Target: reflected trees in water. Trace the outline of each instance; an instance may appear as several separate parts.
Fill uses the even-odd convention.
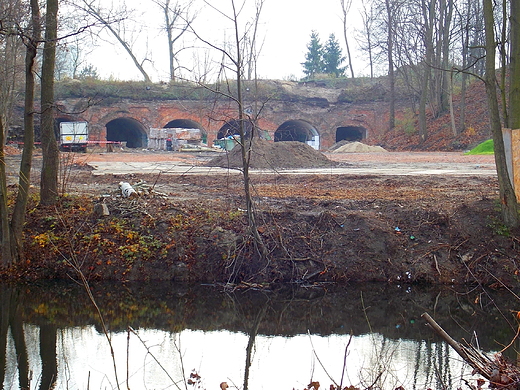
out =
[[[495,291],[493,299],[503,305],[502,309],[489,306],[472,316],[459,309],[464,296],[454,297],[453,292],[425,291],[415,287],[405,292],[380,285],[336,289],[296,289],[292,291],[226,291],[208,287],[128,283],[122,288],[110,285],[92,285],[92,292],[106,321],[117,357],[117,370],[122,374],[130,363],[126,378],[130,388],[144,382],[150,387],[171,386],[174,382],[182,388],[189,388],[188,378],[195,371],[204,387],[215,388],[224,381],[243,390],[254,387],[260,390],[274,383],[285,388],[303,388],[313,381],[320,381],[323,385],[392,388],[402,385],[406,390],[428,388],[455,388],[462,385],[462,376],[471,374],[443,342],[438,340],[419,318],[424,310],[435,309],[445,328],[452,330],[456,339],[468,338],[475,333],[480,334],[482,350],[492,351],[496,341],[508,343],[516,333],[497,320],[497,310],[504,312],[515,303]],[[77,387],[84,387],[89,372],[90,388],[98,388],[108,381],[114,385],[110,354],[96,311],[81,286],[51,285],[46,288],[26,284],[21,288],[0,286],[2,313],[0,327],[3,350],[1,376],[6,387],[36,388],[63,387],[73,383]],[[127,341],[130,326],[142,340]],[[315,363],[313,348],[321,361],[326,372]],[[363,287],[364,305],[360,303],[360,291]],[[118,385],[126,387],[125,378]],[[165,368],[160,374],[159,364]],[[159,374],[162,382],[156,382]]]
[[[6,359],[9,330],[15,347],[19,386],[21,390],[30,389],[31,381],[31,371],[29,365],[29,359],[26,341],[20,301],[19,296],[19,290],[14,288],[7,288],[0,291],[1,308],[0,337],[0,343],[2,350],[0,357],[0,372],[2,383],[6,383],[6,375],[7,359]],[[42,367],[39,390],[47,390],[53,388],[56,382],[58,370],[57,365],[56,347],[57,337],[57,329],[56,325],[49,323],[45,323],[40,326],[40,333],[39,337],[40,343],[40,355]]]

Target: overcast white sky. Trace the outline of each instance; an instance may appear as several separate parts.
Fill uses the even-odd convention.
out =
[[[344,56],[347,52],[344,45],[340,0],[265,0],[260,22],[261,28],[258,38],[264,40],[258,63],[258,74],[260,78],[269,79],[303,78],[302,64],[312,29],[317,31],[323,44],[333,32],[342,46]],[[168,80],[167,44],[164,31],[161,31],[163,17],[160,8],[150,0],[126,0],[127,4],[136,10],[134,18],[137,22],[132,24],[136,32],[140,28],[140,33],[134,32],[134,50],[139,58],[144,58],[146,50],[152,61],[147,63],[146,69],[153,81]],[[87,61],[96,67],[101,77],[122,80],[138,80],[142,79],[129,57],[119,45],[105,44],[94,48]],[[199,34],[209,41],[220,46],[224,40],[230,40],[233,30],[233,26],[202,0],[196,0],[194,8],[200,11],[194,25]],[[349,42],[354,59],[354,70],[357,76],[366,75],[370,72],[356,51],[355,29],[360,27],[360,15],[357,8],[361,0],[354,0],[350,11]],[[200,64],[204,56],[204,49],[193,50],[184,50],[181,59],[191,69],[194,56],[198,58]],[[211,5],[224,12],[230,9],[230,0],[209,0]],[[213,52],[213,64],[219,63],[220,56]],[[186,36],[185,46],[192,46],[191,38]],[[241,20],[243,25],[252,18],[244,16]],[[106,36],[111,42],[115,42],[114,37]],[[253,4],[253,0],[245,0],[249,3]],[[200,42],[195,45],[203,46]]]

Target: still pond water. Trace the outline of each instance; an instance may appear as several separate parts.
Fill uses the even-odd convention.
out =
[[[453,351],[436,337],[421,318],[422,313],[429,312],[455,340],[474,340],[485,351],[496,352],[513,339],[516,327],[511,311],[520,309],[520,304],[511,293],[477,289],[392,286],[375,284],[289,288],[274,291],[238,290],[231,292],[209,286],[180,286],[172,283],[134,284],[96,284],[91,286],[92,295],[102,315],[111,343],[107,341],[98,312],[81,285],[70,283],[39,283],[20,286],[1,286],[1,304],[2,380],[4,389],[30,388],[35,389],[219,389],[220,382],[227,382],[230,388],[243,389],[245,376],[249,390],[303,389],[312,381],[318,381],[325,390],[332,384],[368,388],[394,389],[399,386],[409,389],[467,388],[464,379],[474,384],[477,378]],[[513,351],[507,350],[506,355],[515,359]]]

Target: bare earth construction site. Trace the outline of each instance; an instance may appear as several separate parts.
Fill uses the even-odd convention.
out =
[[[146,234],[163,242],[172,242],[164,256],[154,261],[134,260],[131,267],[96,251],[86,260],[89,277],[124,279],[168,279],[190,281],[232,282],[245,280],[260,283],[295,282],[305,283],[362,281],[411,282],[458,284],[462,283],[513,284],[519,259],[517,232],[505,232],[501,226],[497,204],[498,188],[493,156],[466,156],[461,153],[443,152],[324,153],[331,162],[329,166],[294,168],[252,169],[252,183],[260,225],[259,231],[271,250],[271,258],[267,263],[243,262],[252,254],[242,251],[241,234],[244,230],[242,193],[243,186],[239,169],[207,166],[218,153],[116,152],[95,151],[91,153],[68,155],[67,190],[87,196],[94,203],[105,202],[112,217],[124,218],[137,230],[146,228]],[[138,199],[130,201],[121,197],[118,185],[122,180],[146,189]],[[28,234],[34,235],[47,227],[39,221],[45,211],[34,212],[28,224]],[[190,216],[192,225],[173,231],[171,220]],[[57,277],[63,276],[64,268],[45,273]],[[118,241],[118,237],[111,235],[110,242]]]

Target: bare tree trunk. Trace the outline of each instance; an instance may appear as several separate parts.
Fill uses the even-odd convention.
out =
[[[369,11],[367,9],[365,0],[362,1],[363,7],[363,11],[362,15],[363,21],[363,26],[365,31],[366,37],[366,48],[364,48],[368,53],[369,61],[370,73],[370,77],[372,80],[374,76],[374,72],[373,70],[374,66],[373,55],[372,35],[371,28],[373,21],[373,6],[371,2]]]
[[[391,0],[385,0],[385,2],[387,13],[387,21],[388,25],[387,38],[388,60],[388,75],[390,87],[389,108],[389,123],[388,127],[391,132],[395,127],[395,81],[393,53],[394,36],[393,31],[394,27],[393,12],[391,8]]]
[[[492,0],[483,0],[486,47],[486,66],[485,83],[491,123],[490,122],[494,142],[495,160],[499,184],[499,189],[502,217],[505,224],[510,227],[518,227],[519,219],[517,201],[508,172],[500,117],[499,113],[498,100],[496,88],[495,57],[495,41],[494,26],[493,7]],[[518,48],[515,48],[520,42],[514,42],[512,46],[513,48],[513,53],[518,53]]]
[[[462,70],[463,68],[461,83],[461,96],[459,108],[460,112],[459,122],[458,133],[462,133],[465,129],[466,125],[465,119],[466,115],[466,96],[467,80],[468,56],[469,38],[470,34],[469,30],[470,26],[469,17],[469,13],[470,7],[468,2],[468,4],[466,13],[465,17],[467,18],[464,23],[461,29],[462,33]]]
[[[194,21],[195,16],[189,16],[189,9],[193,1],[189,1],[186,5],[181,6],[178,1],[172,5],[170,0],[152,0],[162,9],[164,16],[165,28],[167,36],[168,46],[169,72],[169,77],[172,82],[176,80],[176,74],[177,68],[175,64],[179,53],[184,47],[177,51],[174,50],[175,43],[181,38],[188,29],[190,24]],[[142,67],[140,70],[146,80],[148,76]],[[96,15],[96,18],[100,19],[100,16]],[[115,31],[111,32],[116,35]],[[128,53],[132,56],[134,54]]]
[[[506,45],[508,29],[507,28],[508,23],[507,22],[507,2],[502,0],[502,18],[501,41],[499,45],[498,45],[500,52],[501,71],[500,78],[500,89],[501,93],[502,105],[503,123],[505,128],[509,128],[509,116],[506,101],[507,103],[506,78],[507,60]]]
[[[170,5],[170,0],[165,0],[163,7],[163,13],[164,11],[166,29],[168,42],[169,66],[170,81],[175,81],[175,57],[173,47],[174,41],[173,39],[172,22],[170,19],[169,9]]]
[[[350,9],[352,0],[340,0],[343,15],[342,19],[343,25],[343,31],[346,48],[347,52],[348,62],[349,69],[350,67],[351,78],[354,78],[354,72],[352,64],[352,59],[349,44],[347,31],[348,21],[347,16]]]
[[[510,92],[509,97],[510,119],[511,129],[520,129],[520,58],[518,57],[520,54],[520,4],[516,1],[511,1],[510,7],[511,7],[510,17],[511,23],[511,47],[510,70],[509,79],[510,77]]]
[[[57,325],[48,323],[40,326],[40,353],[42,369],[41,380],[39,390],[49,390],[53,389],[57,379],[57,373],[58,373],[56,349],[57,343]]]
[[[426,0],[422,0],[422,11],[425,28],[425,45],[426,55],[423,67],[423,73],[421,82],[421,86],[419,108],[419,136],[422,143],[427,139],[426,106],[428,95],[429,87],[431,79],[431,63],[433,56],[433,23],[435,11],[435,6],[436,0],[429,0],[428,5]]]
[[[458,133],[455,118],[454,108],[453,101],[453,71],[451,71],[450,74],[449,96],[449,103],[450,119],[452,130],[452,132],[453,136],[457,136]]]
[[[442,52],[441,51],[442,60],[441,64],[442,70],[441,76],[442,78],[441,87],[440,112],[445,112],[449,108],[450,85],[449,59],[450,51],[450,46],[451,28],[454,4],[454,1],[448,1],[443,4],[444,9],[440,12],[444,12],[444,24],[440,28],[442,32],[442,42],[441,46]]]
[[[213,92],[226,96],[232,100],[237,104],[238,112],[238,130],[240,138],[240,145],[244,191],[248,224],[248,232],[252,238],[256,248],[262,258],[266,258],[268,254],[263,240],[258,231],[258,227],[255,216],[254,204],[251,192],[251,180],[249,172],[250,160],[256,134],[256,126],[253,120],[245,116],[242,86],[243,79],[244,67],[242,55],[243,51],[241,43],[245,41],[247,36],[241,38],[239,35],[238,14],[236,7],[235,0],[230,0],[231,7],[233,12],[231,16],[225,16],[233,23],[234,33],[234,37],[235,55],[224,48],[219,47],[202,38],[195,30],[191,31],[203,42],[222,53],[223,58],[222,68],[226,67],[224,61],[226,58],[231,61],[236,82],[237,93],[235,97],[231,93],[227,94],[218,89]],[[246,121],[251,121],[251,134],[248,135],[245,126]],[[205,3],[213,7],[209,2]],[[223,12],[215,8],[219,13]],[[258,11],[256,17],[260,17]],[[259,0],[261,4],[264,0]]]
[[[6,360],[7,351],[9,328],[9,323],[11,315],[11,304],[12,288],[8,288],[5,284],[0,287],[0,355],[0,383],[4,384],[6,373]]]
[[[249,54],[246,66],[247,66],[247,80],[252,80],[254,74],[255,82],[256,84],[256,65],[259,53],[257,49],[257,44],[258,26],[260,19],[260,15],[264,4],[264,0],[256,0],[256,12],[254,22],[254,26],[251,39],[250,40]]]
[[[254,322],[250,331],[248,335],[248,344],[246,348],[246,355],[244,375],[243,390],[249,390],[249,379],[250,367],[252,362],[252,358],[254,350],[254,346],[260,325],[265,315],[269,301],[266,302],[261,309],[257,314]]]
[[[1,256],[2,265],[6,266],[12,263],[10,232],[9,217],[8,202],[6,170],[5,155],[5,134],[3,121],[3,117],[0,115],[0,215],[1,223],[0,227],[1,237]]]
[[[237,95],[239,130],[239,134],[241,139],[241,152],[244,186],[244,190],[248,222],[250,233],[253,237],[255,242],[260,248],[262,255],[266,255],[266,250],[262,239],[258,231],[258,227],[255,216],[254,207],[251,191],[251,180],[249,170],[251,154],[254,142],[255,132],[254,133],[255,126],[252,126],[249,143],[246,139],[244,107],[242,93],[242,72],[243,72],[239,32],[238,21],[238,16],[236,12],[234,0],[232,0],[233,12],[234,17],[233,19],[235,31],[236,56],[235,60],[237,88]]]
[[[137,59],[131,48],[112,26],[98,11],[94,9],[90,2],[84,1],[85,4],[88,10],[98,21],[104,25],[117,40],[122,46],[132,60],[134,64],[142,75],[145,82],[151,82],[151,80],[147,73],[144,69],[142,65]]]
[[[19,290],[17,289],[9,288],[6,290],[10,292],[9,315],[9,322],[12,336],[15,346],[18,370],[19,386],[21,390],[30,390],[30,375],[29,362],[26,342],[25,341],[25,335],[22,318],[21,317],[21,311],[19,299]]]
[[[43,162],[41,174],[40,199],[41,204],[46,205],[52,205],[57,203],[58,197],[58,181],[59,159],[59,152],[54,129],[54,74],[57,32],[58,0],[47,0],[45,24],[45,40],[43,53],[41,91],[41,137]]]
[[[13,34],[13,35],[2,36],[3,44],[3,54],[2,63],[0,63],[0,113],[4,118],[4,123],[7,125],[12,114],[14,104],[18,97],[19,92],[17,87],[19,63],[20,53],[21,53],[20,48],[24,47],[21,38]],[[7,138],[7,126],[4,126],[4,137]],[[0,30],[2,30],[1,25]]]
[[[25,63],[25,96],[24,119],[24,144],[20,166],[18,191],[11,222],[11,241],[13,258],[18,261],[23,259],[23,228],[25,221],[26,212],[29,195],[32,160],[34,145],[34,113],[35,81],[37,45],[41,38],[40,12],[39,5],[37,0],[31,0],[32,23],[33,33],[32,39],[27,42],[27,47]]]

